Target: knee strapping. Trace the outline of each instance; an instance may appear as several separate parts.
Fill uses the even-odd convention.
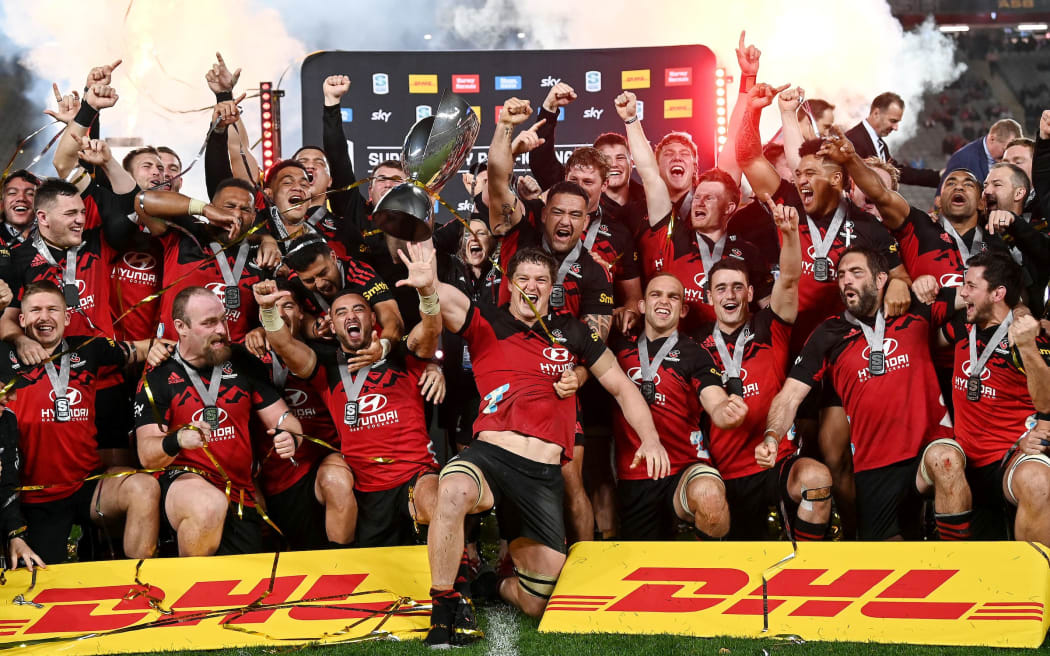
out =
[[[806,510],[813,510],[813,503],[818,503],[830,500],[832,497],[832,490],[831,486],[812,488],[807,488],[803,486],[800,493],[801,499],[800,508]]]
[[[934,482],[927,469],[926,462],[926,456],[929,450],[936,445],[943,445],[954,449],[960,453],[964,469],[966,465],[966,456],[960,444],[953,439],[949,438],[940,438],[929,443],[923,450],[919,469],[921,478],[929,485],[933,486]]]
[[[711,476],[722,482],[723,480],[719,472],[714,467],[704,464],[697,463],[690,466],[683,474],[679,490],[679,503],[685,513],[692,518],[694,514],[688,503],[688,489],[692,481],[702,476]]]
[[[542,574],[535,573],[520,569],[514,567],[514,572],[518,580],[519,586],[525,591],[531,595],[544,600],[549,600],[554,591],[557,580],[557,576],[549,576]]]

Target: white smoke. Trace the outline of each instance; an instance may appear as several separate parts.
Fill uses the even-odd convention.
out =
[[[928,20],[916,31],[905,33],[884,0],[852,0],[843,3],[824,0],[742,0],[720,3],[673,0],[645,3],[603,0],[532,0],[521,5],[510,0],[487,0],[478,8],[455,7],[460,3],[447,0],[447,28],[458,37],[481,48],[496,46],[505,25],[513,25],[526,34],[526,47],[546,49],[624,47],[700,44],[710,47],[730,75],[738,76],[735,51],[741,29],[747,31],[747,42],[762,50],[760,80],[777,86],[787,83],[804,87],[808,98],[823,98],[836,105],[836,121],[849,127],[867,114],[870,99],[884,91],[895,91],[905,99],[907,110],[894,141],[900,142],[915,134],[923,93],[942,89],[966,69],[954,61],[954,43]],[[766,138],[776,130],[779,120],[774,111],[767,111],[763,125]]]
[[[923,92],[943,88],[964,70],[953,61],[953,43],[928,22],[915,32],[905,33],[883,0],[821,1],[742,0],[722,3],[670,0],[643,3],[611,0],[529,0],[403,0],[395,4],[349,2],[310,5],[298,0],[86,0],[55,2],[0,1],[1,29],[26,66],[41,80],[35,91],[41,104],[51,103],[50,82],[58,82],[62,90],[81,89],[88,67],[123,58],[113,82],[122,98],[116,107],[103,113],[103,135],[141,138],[147,143],[172,146],[188,162],[202,143],[210,113],[181,114],[170,111],[204,107],[214,102],[202,78],[219,49],[231,66],[244,68],[238,90],[254,88],[260,80],[276,81],[284,72],[283,143],[286,155],[301,144],[301,126],[298,66],[307,52],[326,49],[365,50],[481,49],[507,47],[554,49],[706,44],[731,75],[738,75],[734,51],[740,30],[747,29],[747,41],[763,50],[760,79],[778,85],[788,82],[805,87],[808,98],[822,97],[837,105],[836,121],[847,126],[866,114],[871,97],[890,89],[905,97],[907,108],[897,142],[914,134]],[[258,102],[247,100],[245,121],[253,141],[258,138]],[[187,178],[185,190],[203,197],[203,168],[200,164]],[[765,137],[776,131],[777,113],[766,111]]]
[[[21,60],[41,81],[37,89],[39,103],[55,106],[50,86],[54,81],[64,93],[82,89],[89,68],[122,59],[112,78],[120,99],[115,107],[102,113],[101,122],[103,137],[141,137],[146,144],[170,146],[189,164],[203,142],[210,120],[211,112],[183,113],[174,112],[214,105],[214,98],[203,79],[219,50],[231,68],[243,67],[238,91],[256,87],[261,80],[274,80],[306,52],[305,45],[285,32],[281,14],[249,0],[224,0],[220,3],[203,0],[82,0],[64,3],[2,0],[3,32],[22,53]],[[183,182],[185,191],[204,198],[203,163],[198,163]],[[245,122],[254,139],[259,137],[258,102],[245,101]],[[293,105],[286,116],[297,131],[299,113]],[[50,119],[42,114],[36,123],[44,124]]]

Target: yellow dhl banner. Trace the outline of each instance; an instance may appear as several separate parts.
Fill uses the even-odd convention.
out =
[[[31,576],[24,570],[8,573],[6,583],[0,589],[0,653],[77,655],[258,646],[300,645],[312,642],[331,643],[388,638],[422,638],[429,623],[429,573],[425,546],[339,550],[199,558],[174,558],[139,561],[117,561],[58,565],[39,570],[31,590]]]
[[[1047,607],[1050,590],[1050,557],[1045,546],[1022,542],[802,543],[794,553],[789,542],[757,543],[597,543],[579,543],[573,547],[540,625],[540,631],[575,633],[607,632],[645,634],[665,633],[704,636],[768,637],[789,634],[806,640],[1029,647],[1041,646],[1048,629]]]

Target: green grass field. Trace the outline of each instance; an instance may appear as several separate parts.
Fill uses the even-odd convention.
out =
[[[487,636],[485,640],[470,646],[453,650],[457,654],[469,655],[480,654],[506,656],[550,656],[564,654],[575,656],[597,656],[657,654],[661,656],[698,655],[735,656],[762,656],[764,651],[770,656],[820,655],[851,656],[935,656],[982,656],[994,654],[1021,655],[1050,653],[1050,641],[1038,649],[1022,649],[893,645],[866,643],[843,643],[811,642],[800,644],[775,639],[763,640],[732,638],[698,638],[668,635],[644,636],[615,634],[587,635],[538,633],[538,622],[506,606],[495,606],[479,610],[479,620]],[[163,652],[183,656],[196,654],[214,656],[251,656],[289,653],[306,656],[332,656],[352,654],[356,656],[393,656],[436,653],[430,650],[419,640],[401,642],[379,641],[306,647],[263,647],[200,651]]]

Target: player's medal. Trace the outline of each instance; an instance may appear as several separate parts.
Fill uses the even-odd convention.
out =
[[[829,258],[823,257],[815,257],[813,263],[814,279],[818,282],[827,282],[830,278],[830,262]]]
[[[872,350],[869,356],[869,373],[874,376],[879,376],[885,374],[885,359],[884,352]]]
[[[743,398],[744,389],[742,379],[738,377],[729,377],[725,382],[725,390],[728,395],[735,395]]]
[[[78,308],[80,305],[80,298],[78,286],[74,283],[63,285],[63,295],[67,306],[71,308]]]
[[[550,305],[554,308],[561,308],[565,306],[566,301],[564,284],[555,284],[552,288],[550,298]]]
[[[72,420],[72,415],[69,400],[66,396],[56,396],[54,403],[55,420],[58,422],[68,422]]]
[[[656,385],[654,381],[650,380],[643,380],[640,386],[641,394],[648,404],[652,405],[656,400]]]
[[[359,419],[359,407],[357,401],[348,401],[344,407],[344,423],[349,426],[356,426]]]
[[[982,385],[980,377],[971,375],[967,381],[967,400],[971,402],[977,402],[980,400],[982,389]]]
[[[213,431],[218,429],[220,424],[220,417],[219,408],[215,406],[206,406],[203,410],[202,417],[203,421],[208,424]]]
[[[241,303],[240,292],[240,288],[235,285],[226,285],[224,293],[224,305],[227,310],[235,310],[239,308]]]

